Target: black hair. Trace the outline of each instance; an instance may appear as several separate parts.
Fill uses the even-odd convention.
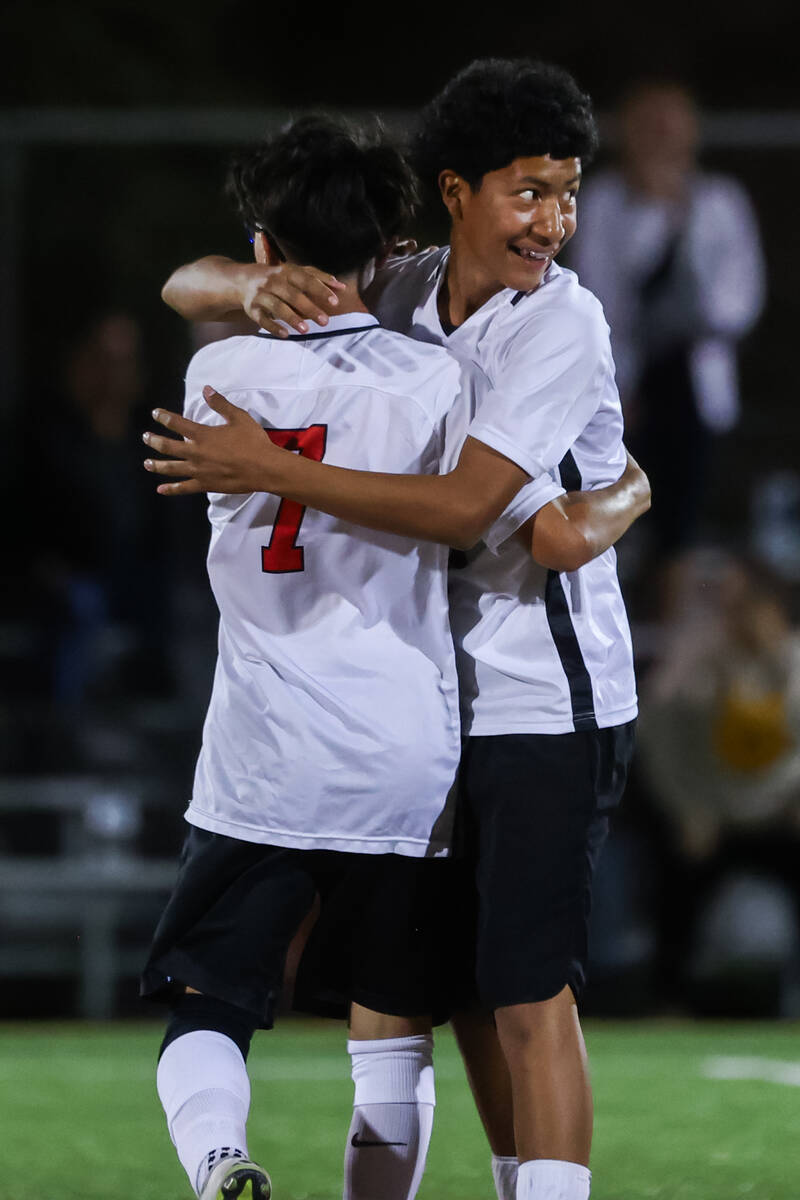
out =
[[[475,191],[486,173],[506,167],[516,158],[549,155],[556,160],[579,156],[584,162],[590,160],[599,143],[591,102],[568,73],[557,66],[530,60],[478,59],[459,72],[422,112],[414,147],[416,166],[426,184],[433,185],[442,170],[449,168],[459,173]]]
[[[256,148],[239,155],[231,165],[227,186],[249,231],[262,230],[274,245],[298,261],[309,263],[335,274],[348,274],[364,266],[404,231],[418,204],[418,186],[414,172],[399,151],[387,142],[378,124],[372,132],[356,131],[342,121],[325,115],[309,115],[299,118]]]

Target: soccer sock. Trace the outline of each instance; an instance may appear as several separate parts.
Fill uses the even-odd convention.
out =
[[[516,1157],[493,1155],[491,1163],[492,1174],[498,1200],[515,1200],[517,1193],[517,1178],[519,1163]]]
[[[432,1130],[435,1101],[432,1055],[433,1039],[429,1034],[409,1037],[348,1042],[355,1088],[353,1117],[345,1153],[345,1179],[343,1200],[414,1200],[424,1169]]]
[[[157,1075],[158,1094],[165,1112],[170,1136],[193,1188],[199,1194],[212,1167],[223,1157],[247,1157],[246,1124],[250,1102],[250,1085],[244,1059],[240,1050],[230,1038],[215,1031],[201,1030],[185,1034],[168,1045],[159,1061]]]
[[[590,1192],[591,1172],[582,1165],[566,1161],[538,1159],[519,1164],[517,1185],[516,1200],[588,1200]]]

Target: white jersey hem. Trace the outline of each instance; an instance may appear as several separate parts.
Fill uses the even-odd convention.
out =
[[[575,732],[574,718],[557,718],[551,722],[521,718],[515,719],[482,717],[473,719],[470,725],[466,720],[465,726],[469,724],[469,733],[465,736],[501,736],[506,734],[529,733],[554,735]],[[596,716],[597,727],[603,729],[625,724],[637,717],[639,706],[635,703],[625,708]]]
[[[184,814],[185,820],[194,826],[241,841],[299,849],[318,850],[332,850],[344,853],[377,854],[392,853],[407,857],[448,857],[451,852],[450,844],[423,840],[384,837],[358,838],[329,835],[311,835],[243,825],[213,817],[199,810],[192,803]]]

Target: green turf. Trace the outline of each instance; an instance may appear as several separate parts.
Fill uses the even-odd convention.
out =
[[[597,1111],[593,1200],[792,1200],[800,1196],[800,1086],[800,1029],[796,1026],[713,1026],[644,1024],[590,1026],[587,1035],[593,1067]],[[153,1062],[161,1031],[156,1026],[74,1026],[0,1026],[0,1200],[192,1200],[168,1140],[153,1086]],[[272,1173],[276,1200],[334,1200],[341,1195],[341,1158],[352,1096],[342,1028],[286,1022],[272,1033],[258,1036],[250,1061],[254,1079],[249,1151]],[[486,1146],[465,1085],[451,1036],[437,1034],[438,1104],[434,1137],[419,1200],[491,1200],[493,1193]],[[732,1056],[788,1063],[789,1083],[704,1077],[707,1059]]]

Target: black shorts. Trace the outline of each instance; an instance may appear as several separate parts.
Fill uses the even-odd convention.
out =
[[[390,854],[374,864],[379,875],[371,880],[369,890],[356,897],[351,883],[324,897],[318,917],[299,959],[292,1005],[298,1013],[346,1019],[351,1000],[374,1011],[401,1016],[429,1015],[434,1026],[448,1021],[455,1010],[473,1005],[475,997],[473,962],[474,922],[466,913],[465,904],[474,913],[474,886],[471,864],[453,859],[404,859]]]
[[[461,762],[456,854],[452,860],[433,863],[434,873],[428,878],[426,924],[428,976],[424,990],[419,977],[415,982],[437,1024],[463,1008],[479,1003],[488,1008],[549,999],[568,985],[578,999],[584,990],[592,878],[608,831],[609,814],[621,798],[633,749],[635,721],[624,726],[556,735],[525,734],[473,737],[466,743]],[[342,919],[335,896],[317,925],[303,955],[297,977],[296,1008],[322,1015],[345,1015],[348,996],[341,970]],[[379,1011],[401,1013],[397,998],[384,993]]]
[[[263,1028],[272,1028],[289,944],[319,895],[321,916],[308,944],[318,948],[298,974],[297,987],[322,997],[316,1011],[324,1011],[325,998],[345,997],[377,1011],[404,1016],[426,1015],[433,1012],[435,981],[439,979],[432,919],[440,914],[436,898],[447,863],[439,860],[287,848],[242,841],[191,826],[185,842],[176,885],[157,928],[141,983],[142,996],[165,999],[188,986],[254,1013]],[[331,1013],[346,1015],[346,1009],[331,1007]]]
[[[477,900],[474,967],[480,1002],[489,1009],[552,998],[568,985],[578,999],[585,984],[591,885],[599,854],[608,832],[609,812],[620,802],[633,750],[635,721],[622,726],[557,735],[521,734],[470,737],[461,762],[459,819],[463,853],[473,861]]]

